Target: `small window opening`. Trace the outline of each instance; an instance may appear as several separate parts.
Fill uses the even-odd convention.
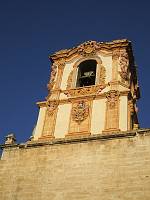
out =
[[[96,67],[97,63],[96,60],[86,60],[79,64],[78,69],[78,73],[76,87],[82,87],[86,86],[95,85],[96,73]]]

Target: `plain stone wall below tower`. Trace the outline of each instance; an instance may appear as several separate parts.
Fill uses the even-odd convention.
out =
[[[78,139],[56,140],[53,142],[28,144],[24,145],[14,145],[5,147],[0,162],[0,200],[150,200],[150,131],[142,131],[138,133],[123,133],[122,135],[99,136]]]

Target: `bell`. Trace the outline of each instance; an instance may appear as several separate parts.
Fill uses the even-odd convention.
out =
[[[90,76],[95,76],[94,71],[87,71],[89,72],[84,72],[83,76],[81,76],[81,78],[92,77]]]

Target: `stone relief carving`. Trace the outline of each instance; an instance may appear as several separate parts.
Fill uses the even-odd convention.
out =
[[[119,71],[119,73],[123,82],[128,81],[129,77],[128,79],[128,69],[129,61],[128,54],[125,49],[124,51],[120,52],[120,62],[119,63],[121,71]]]
[[[85,101],[80,101],[78,102],[74,105],[72,109],[72,114],[71,112],[72,116],[72,119],[79,124],[87,118],[89,114],[89,106],[87,102]]]
[[[100,84],[103,84],[101,85],[105,84],[106,74],[106,70],[104,66],[102,65],[101,64],[100,71]]]
[[[94,94],[94,93],[98,94],[106,87],[105,83],[106,75],[106,70],[104,66],[102,65],[100,65],[99,79],[100,84],[99,85],[95,85],[83,87],[77,88],[71,88],[73,80],[74,69],[70,72],[69,77],[68,75],[67,85],[66,89],[68,89],[63,93],[66,94],[68,96],[76,96],[85,95]]]
[[[88,56],[95,55],[96,54],[96,50],[100,48],[100,45],[95,41],[88,41],[84,43],[77,47],[79,48],[77,50],[80,55],[84,56]]]
[[[117,105],[119,98],[119,92],[114,90],[110,91],[106,94],[106,95],[108,107],[110,109],[114,109]]]
[[[58,64],[54,63],[53,64],[51,67],[50,81],[49,82],[47,86],[48,90],[51,90],[53,87],[55,83],[55,80],[57,72],[57,65]]]
[[[120,55],[120,51],[118,49],[114,49],[116,50],[113,50],[112,54],[112,58],[115,59],[119,59]]]
[[[50,90],[54,87],[56,80],[56,76],[58,72],[58,70],[63,70],[63,69],[65,65],[65,59],[60,59],[56,61],[52,64],[50,78],[50,80],[48,84],[47,85],[48,90]]]
[[[58,101],[54,100],[55,101],[47,101],[46,104],[49,117],[51,114],[52,116],[54,112],[58,106]]]
[[[67,84],[66,90],[67,88],[67,90],[71,88],[71,86],[73,79],[73,74],[74,70],[72,70],[69,75],[68,77]]]
[[[62,58],[54,62],[57,64],[57,65],[59,69],[63,69],[65,65],[65,60],[66,59]]]
[[[95,85],[97,86],[93,85],[95,86],[89,86],[77,88],[64,91],[64,95],[65,93],[68,97],[73,96],[80,96],[94,94],[98,94],[107,86],[103,85]]]

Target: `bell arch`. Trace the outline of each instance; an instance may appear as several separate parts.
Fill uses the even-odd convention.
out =
[[[102,62],[100,58],[101,57],[95,56],[91,56],[89,57],[79,59],[75,64],[74,63],[73,69],[70,73],[68,78],[67,85],[67,89],[75,88],[79,87],[90,86],[94,85],[105,84],[101,82],[101,75],[103,70],[103,75],[106,76],[106,71],[103,65],[102,66]],[[86,79],[86,76],[90,76],[90,77],[92,80],[91,84],[86,84],[84,85],[83,81],[80,86],[79,80],[80,78],[82,79]],[[80,72],[82,76],[79,75]],[[89,67],[87,66],[89,63]],[[80,68],[81,70],[79,73]],[[92,73],[93,72],[95,73]]]

